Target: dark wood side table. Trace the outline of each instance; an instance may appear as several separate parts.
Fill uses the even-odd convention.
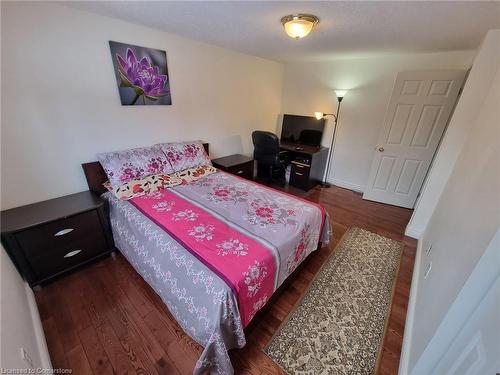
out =
[[[213,166],[226,172],[231,173],[244,178],[252,180],[254,175],[254,162],[253,158],[238,154],[234,154],[225,157],[214,159],[212,161]]]
[[[88,191],[78,193],[7,210],[1,212],[1,239],[4,246],[22,276],[26,279],[30,286],[37,286],[57,276],[103,256],[115,250],[114,244],[103,201],[96,195]]]

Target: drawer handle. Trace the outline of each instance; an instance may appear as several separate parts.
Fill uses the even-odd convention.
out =
[[[241,174],[244,173],[244,170],[239,170],[237,173],[237,174]]]
[[[71,232],[75,229],[72,228],[69,228],[61,230],[54,234],[54,236],[62,236]]]
[[[78,249],[78,250],[71,251],[69,252],[65,255],[64,254],[64,258],[69,258],[74,256],[80,253],[83,250]]]
[[[303,176],[303,174],[298,172],[295,172],[296,175]]]

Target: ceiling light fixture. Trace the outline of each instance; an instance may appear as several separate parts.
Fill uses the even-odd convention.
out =
[[[286,32],[291,38],[298,39],[302,38],[308,35],[311,31],[315,25],[319,23],[319,19],[315,16],[310,14],[293,14],[282,17],[281,22]]]

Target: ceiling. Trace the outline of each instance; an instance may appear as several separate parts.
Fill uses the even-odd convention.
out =
[[[451,1],[447,2],[403,1],[399,2],[359,1],[306,1],[300,2],[276,1],[82,1],[63,3],[72,7],[150,27],[248,54],[283,62],[306,60],[323,60],[336,58],[368,56],[391,53],[434,52],[477,48],[488,29],[500,28],[500,2],[485,2],[479,1],[459,2]],[[297,12],[312,13],[320,18],[320,23],[307,38],[295,41],[286,35],[279,20],[284,15]]]

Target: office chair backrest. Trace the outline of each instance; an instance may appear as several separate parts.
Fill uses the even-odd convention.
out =
[[[275,164],[279,163],[279,156],[280,150],[278,137],[274,134],[270,132],[264,131],[254,131],[252,134],[252,138],[254,146],[254,158],[257,162],[265,164]]]

